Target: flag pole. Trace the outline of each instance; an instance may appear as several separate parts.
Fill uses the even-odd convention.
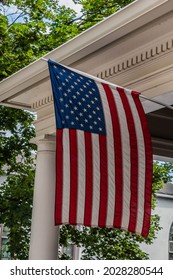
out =
[[[84,75],[92,79],[94,79],[98,81],[99,82],[105,83],[111,86],[117,87],[118,86],[114,84],[107,81],[91,75],[87,73],[85,73],[76,69],[71,68],[67,66],[64,66],[70,70],[73,70],[71,71],[75,70],[75,72],[80,73],[78,74]],[[140,95],[139,97],[145,99],[149,101],[160,105],[169,109],[173,110],[173,107],[162,102],[151,99],[141,94]],[[42,57],[41,60],[48,62],[48,59]],[[57,63],[60,64],[61,66],[61,63]],[[56,61],[55,62],[56,64]]]
[[[165,107],[169,109],[173,110],[173,107],[171,106],[156,100],[153,100],[145,96],[141,95],[138,97],[140,97],[147,100],[155,103]]]

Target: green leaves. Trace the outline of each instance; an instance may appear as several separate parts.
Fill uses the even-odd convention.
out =
[[[80,14],[78,14],[73,10],[65,6],[60,6],[57,0],[33,0],[35,1],[27,0],[7,0],[5,5],[1,5],[0,22],[0,80],[14,73],[48,52],[69,40],[81,32],[92,26],[101,20],[105,18],[122,7],[123,7],[134,0],[129,0],[125,1],[121,0],[110,0],[106,1],[100,0],[84,0],[72,1],[82,5],[82,9]]]
[[[0,223],[2,223],[9,228],[8,243],[11,259],[27,259],[28,255],[30,232],[33,189],[35,172],[35,158],[34,153],[35,145],[30,144],[30,140],[35,134],[34,128],[31,124],[34,119],[34,116],[28,112],[1,106],[0,110],[0,172],[4,177],[4,181],[0,186]]]
[[[141,237],[135,235],[128,232],[117,229],[99,228],[90,228],[84,227],[79,230],[72,226],[63,226],[61,230],[61,237],[60,242],[64,247],[67,240],[64,240],[64,237],[68,238],[68,242],[76,245],[83,248],[82,255],[82,259],[89,260],[93,259],[104,260],[114,260],[119,259],[123,260],[127,259],[131,260],[140,259],[147,259],[148,255],[141,250],[139,245],[141,241]]]
[[[134,1],[132,0],[108,0],[106,1],[102,0],[96,1],[98,0],[73,0],[74,3],[83,5],[82,6],[81,14],[82,12],[81,20],[79,23],[79,29],[82,31],[90,27],[109,16],[114,13],[121,8]]]
[[[9,228],[8,243],[8,247],[10,254],[11,259],[27,259],[28,257],[31,222],[32,199],[33,193],[34,171],[34,167],[31,163],[29,164],[24,161],[23,163],[20,162],[16,164],[16,170],[8,176],[5,182],[0,185],[0,223],[2,223]]]
[[[2,131],[0,138],[0,156],[1,154],[0,163],[0,169],[3,169],[4,165],[7,173],[12,171],[16,169],[16,158],[26,158],[26,159],[32,155],[32,151],[36,148],[33,144],[30,144],[30,139],[35,136],[35,129],[31,124],[34,119],[34,115],[33,115],[28,112],[1,106],[0,109],[0,131]]]

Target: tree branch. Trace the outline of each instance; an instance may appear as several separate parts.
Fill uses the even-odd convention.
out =
[[[18,19],[24,15],[24,13],[22,11],[14,20],[8,27],[8,31],[9,29]]]

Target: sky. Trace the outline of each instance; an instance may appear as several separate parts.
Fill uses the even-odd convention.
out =
[[[64,5],[75,10],[76,12],[80,13],[81,5],[77,4],[73,4],[75,3],[71,0],[59,0],[59,4],[62,5]]]
[[[80,14],[81,6],[82,5],[77,4],[73,4],[75,3],[71,0],[59,0],[59,4],[62,5],[64,5],[75,10],[78,14]],[[15,6],[11,5],[12,6],[8,7],[8,14],[10,14],[16,12],[17,10]],[[3,9],[4,8],[0,7],[0,13],[3,13]],[[14,15],[12,16],[11,17],[11,21],[15,20],[14,19]],[[16,22],[21,22],[21,19],[20,19]]]

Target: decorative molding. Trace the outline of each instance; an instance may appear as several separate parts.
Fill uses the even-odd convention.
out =
[[[42,139],[44,135],[49,134],[47,135],[51,135],[55,133],[56,131],[55,118],[55,114],[53,113],[48,114],[50,115],[46,115],[37,119],[33,124],[34,124],[36,131],[36,138],[38,139]]]
[[[130,53],[127,53],[127,55],[120,58],[118,62],[113,64],[109,67],[104,70],[102,70],[98,73],[95,75],[99,78],[103,79],[107,79],[114,76],[115,75],[121,74],[136,67],[136,66],[140,66],[141,67],[144,63],[148,62],[152,62],[152,60],[157,59],[157,58],[162,56],[165,54],[171,53],[173,50],[173,44],[172,33],[170,37],[165,39],[165,41],[160,42],[158,41],[149,45],[144,50],[143,47],[138,50],[138,49]],[[34,110],[38,110],[46,106],[47,105],[51,105],[53,102],[53,96],[49,91],[49,95],[39,100],[35,101],[32,105],[32,109]]]
[[[44,98],[34,102],[32,105],[32,109],[38,109],[46,105],[52,104],[53,100],[53,95],[52,94],[46,97],[44,97]]]
[[[125,71],[136,66],[144,63],[145,62],[153,59],[164,54],[164,53],[169,52],[173,50],[173,39],[171,38],[169,39],[168,39],[164,42],[156,42],[158,43],[147,48],[147,49],[134,54],[134,53],[125,58],[113,65],[97,74],[96,75],[98,78],[105,79],[118,74],[121,72]],[[138,52],[138,51],[139,50],[135,51]]]
[[[41,142],[44,143],[48,142],[53,144],[54,145],[55,145],[56,137],[55,135],[51,134],[52,135],[48,134],[42,134],[44,135],[40,135],[42,136],[40,137],[37,136],[31,139],[30,143],[36,144],[37,145],[41,143]]]

